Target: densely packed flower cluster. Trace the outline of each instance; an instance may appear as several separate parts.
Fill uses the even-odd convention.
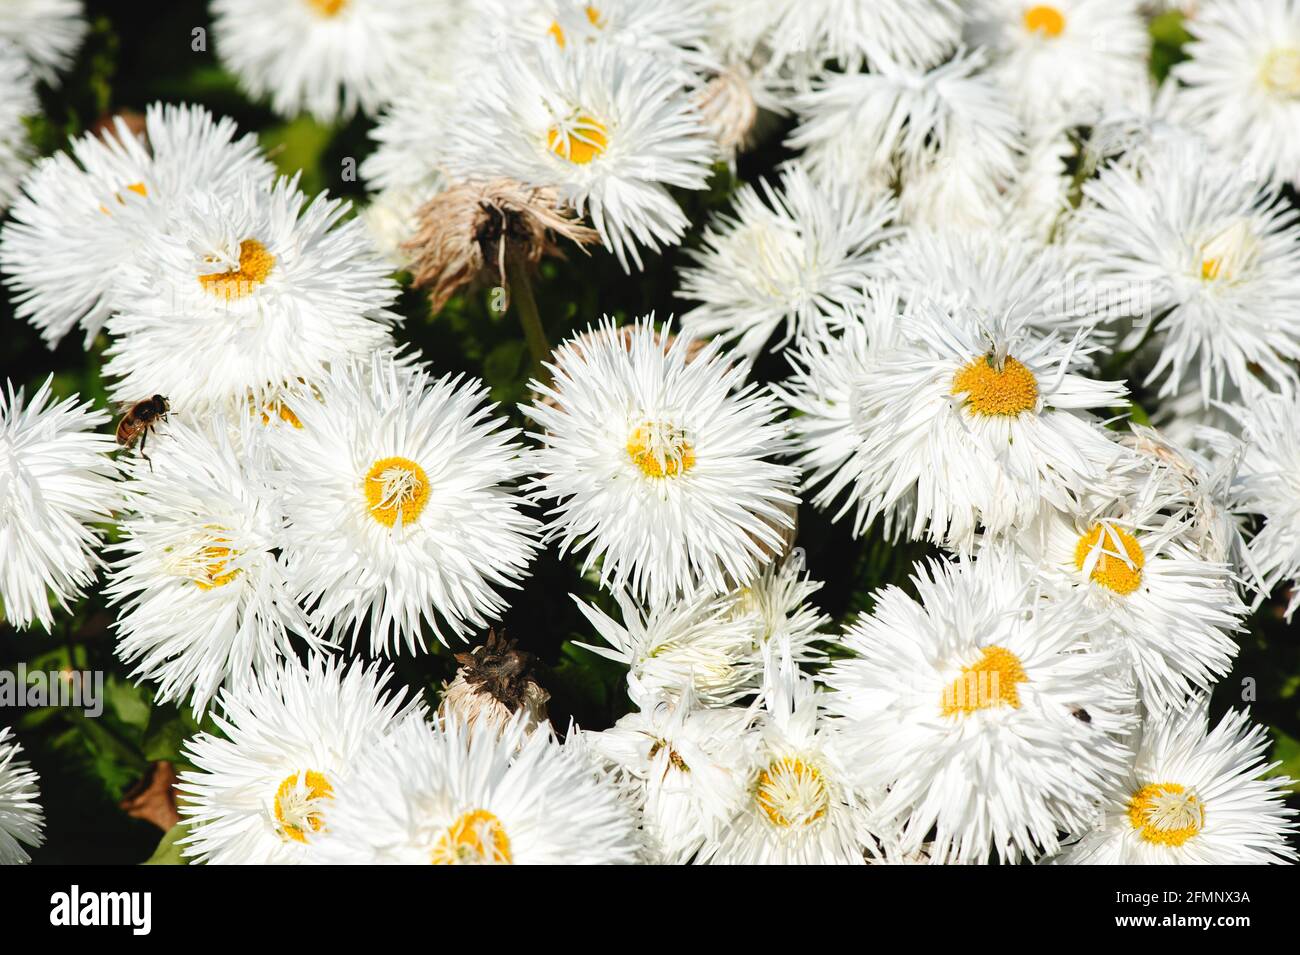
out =
[[[210,726],[189,740],[177,789],[186,855],[210,863],[1267,863],[1295,861],[1294,822],[1262,728],[1235,709],[1211,725],[1209,693],[1231,670],[1248,614],[1277,594],[1289,619],[1300,597],[1300,1],[1204,0],[1187,19],[1186,57],[1157,85],[1150,64],[1149,10],[1136,0],[477,0],[211,0],[216,53],[248,92],[286,116],[375,118],[363,214],[278,175],[256,140],[198,105],[153,105],[138,130],[121,121],[30,165],[18,122],[81,39],[74,0],[24,0],[0,12],[0,201],[12,200],[0,237],[0,269],[16,312],[53,347],[70,334],[104,346],[104,388],[125,413],[114,443],[105,413],[43,387],[0,392],[0,597],[9,624],[42,630],[102,576],[120,658],[159,701],[178,701]],[[585,648],[626,669],[627,713],[609,727],[553,726],[525,650],[490,631],[547,548],[573,563],[602,593],[575,601],[589,628]],[[537,360],[517,429],[477,379],[439,373],[439,358],[403,346],[397,270],[429,289],[435,309],[477,280],[506,292]],[[583,315],[551,351],[529,289],[539,261],[570,250],[638,272],[696,229],[676,274],[680,321],[609,301],[631,319]],[[818,609],[819,583],[797,543],[800,504],[896,546],[922,541],[933,553],[839,624]],[[23,861],[42,830],[34,776],[0,730],[0,862]],[[733,191],[729,210],[693,223],[682,198],[742,169],[753,144],[783,128],[785,163]],[[399,684],[392,658],[455,650],[459,675],[434,699]]]

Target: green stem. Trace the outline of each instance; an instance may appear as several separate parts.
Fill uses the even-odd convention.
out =
[[[550,357],[551,351],[537,307],[526,265],[522,256],[509,255],[507,265],[510,295],[515,303],[526,342],[533,361],[533,374],[540,379],[544,373],[543,362]]]

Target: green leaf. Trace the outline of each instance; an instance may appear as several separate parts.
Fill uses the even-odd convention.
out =
[[[186,828],[185,823],[178,823],[165,833],[154,852],[142,865],[187,865],[188,861],[182,854],[179,842],[186,834]]]
[[[1293,779],[1289,789],[1294,792],[1300,792],[1300,741],[1276,727],[1271,727],[1275,740],[1270,761],[1277,761],[1281,763],[1269,772],[1267,776],[1287,776]]]

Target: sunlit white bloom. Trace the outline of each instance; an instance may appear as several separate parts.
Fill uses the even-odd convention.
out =
[[[220,732],[202,732],[186,743],[185,755],[195,768],[181,773],[177,789],[188,832],[182,843],[184,853],[210,864],[295,864],[310,861],[310,847],[331,837],[331,816],[337,789],[353,772],[360,756],[381,745],[385,736],[404,719],[423,719],[423,706],[386,687],[389,675],[377,665],[365,667],[357,661],[347,667],[330,657],[313,657],[306,667],[293,659],[232,690],[223,690],[214,721]]]
[[[850,492],[838,514],[855,508],[854,531],[859,534],[878,516],[909,535],[965,551],[971,549],[978,526],[996,537],[1028,523],[1044,506],[1069,510],[1082,493],[1106,482],[1109,469],[1121,453],[1088,410],[1118,405],[1126,392],[1121,384],[1082,377],[1092,346],[1080,335],[1067,342],[1054,335],[1039,337],[1013,316],[985,315],[967,307],[950,311],[933,302],[917,302],[899,322],[891,347],[871,347],[869,330],[808,342],[800,352],[785,400],[811,420],[795,421],[796,441],[810,486],[826,483],[813,502],[827,508],[846,490]]]
[[[33,150],[29,142],[25,119],[40,112],[34,88],[34,80],[27,62],[16,47],[0,38],[0,210],[6,209],[18,191],[19,181],[26,170]]]
[[[1247,712],[1229,711],[1211,731],[1205,701],[1193,698],[1181,711],[1147,722],[1132,770],[1109,791],[1102,823],[1057,858],[1062,864],[1160,865],[1179,864],[1241,865],[1294,863],[1298,856],[1291,844],[1296,827],[1295,812],[1283,801],[1293,781],[1284,776],[1268,775],[1278,764],[1265,764],[1269,740],[1264,726],[1250,724]]]
[[[254,0],[212,0],[212,28],[219,58],[253,97],[269,97],[273,110],[288,118],[305,111],[324,123],[349,118],[359,109],[370,115],[402,92],[404,82],[419,74],[439,54],[442,35],[449,28],[456,5],[432,0],[289,0],[269,6]]]
[[[1084,592],[1092,609],[1103,614],[1109,626],[1097,630],[1096,642],[1117,645],[1132,671],[1143,702],[1151,712],[1179,706],[1188,694],[1207,689],[1228,672],[1238,649],[1230,634],[1239,629],[1246,610],[1237,594],[1228,564],[1202,558],[1186,535],[1190,515],[1168,491],[1161,475],[1148,475],[1131,494],[1115,497],[1099,494],[1073,513],[1044,512],[1034,525],[1024,528],[1017,538],[1048,581]]]
[[[695,595],[642,611],[625,593],[614,593],[623,621],[621,625],[596,607],[575,598],[579,608],[604,643],[578,643],[583,648],[628,666],[628,680],[650,693],[666,697],[677,694],[684,685],[692,688],[692,695],[708,706],[726,705],[757,690],[763,666],[755,644],[756,628],[746,614],[733,614],[733,600],[728,596]]]
[[[1023,119],[1030,124],[1051,123],[1089,124],[1107,110],[1141,95],[1146,89],[1150,38],[1136,0],[1055,0],[1045,5],[1014,0],[977,0],[967,14],[967,36],[971,43],[991,49],[994,73],[1013,98]]]
[[[657,333],[650,318],[619,330],[608,318],[597,330],[563,344],[555,351],[551,383],[531,385],[544,400],[521,410],[539,426],[533,490],[538,498],[554,500],[547,535],[560,541],[562,552],[584,549],[583,572],[599,562],[600,584],[616,590],[626,587],[655,606],[701,588],[714,594],[749,582],[770,556],[783,550],[782,530],[792,526],[794,470],[770,459],[785,447],[776,401],[754,385],[744,385],[745,369],[728,364],[712,342],[688,360],[689,341],[679,335],[668,345]]]
[[[15,44],[31,64],[38,79],[52,85],[58,85],[58,73],[69,68],[88,30],[82,0],[7,0],[0,8],[0,39]]]
[[[202,714],[223,683],[236,688],[296,650],[295,633],[315,650],[322,646],[296,600],[296,594],[279,554],[285,543],[284,523],[264,451],[246,438],[238,449],[223,426],[201,428],[170,420],[157,426],[157,434],[149,443],[149,460],[133,459],[130,479],[124,486],[125,512],[118,523],[121,536],[104,593],[120,606],[116,623],[118,656],[134,667],[133,678],[157,681],[156,697],[160,702],[189,700],[196,717]]]
[[[94,552],[100,539],[92,525],[109,521],[118,503],[115,466],[108,455],[116,445],[111,437],[94,431],[110,419],[75,396],[57,402],[51,392],[52,376],[40,386],[30,400],[8,380],[0,394],[0,610],[5,621],[20,629],[38,623],[49,632],[53,624],[51,600],[64,610],[93,582],[99,561]]]
[[[334,368],[320,384],[318,401],[306,401],[293,408],[301,428],[282,428],[274,443],[283,510],[288,520],[285,556],[300,597],[323,625],[356,638],[368,628],[371,651],[389,653],[424,648],[426,627],[440,642],[486,628],[507,606],[501,590],[517,587],[536,548],[537,521],[521,512],[522,499],[510,486],[528,470],[513,429],[502,428],[480,382],[448,376],[434,380],[425,370],[403,369],[389,357],[377,356],[370,362]]]
[[[780,327],[785,330],[778,346],[813,326],[825,324],[832,312],[853,297],[872,273],[878,247],[894,234],[888,225],[895,213],[895,202],[883,195],[868,200],[860,191],[815,185],[801,166],[794,166],[782,175],[779,190],[764,180],[759,188],[746,184],[737,191],[733,201],[734,215],[722,214],[704,233],[701,249],[688,252],[697,265],[682,271],[677,296],[701,303],[681,317],[682,329],[695,337],[719,337],[747,357],[756,357]]]
[[[389,325],[398,317],[388,309],[400,292],[386,264],[377,256],[360,220],[343,221],[349,205],[322,195],[309,203],[294,180],[281,180],[269,191],[250,183],[222,194],[200,193],[178,211],[169,231],[156,231],[144,239],[139,258],[123,266],[107,331],[114,337],[104,369],[113,398],[127,403],[153,393],[165,394],[176,409],[199,414],[251,400],[259,406],[286,383],[302,381],[314,385],[331,366],[390,344]]]
[[[637,860],[640,843],[636,816],[622,800],[616,783],[596,772],[580,754],[557,743],[548,731],[525,735],[518,721],[501,734],[471,733],[456,719],[428,725],[419,719],[408,719],[380,744],[372,747],[355,763],[354,770],[337,788],[329,816],[329,838],[312,843],[322,861],[377,864],[628,864]]]
[[[791,61],[793,66],[818,67],[827,59],[836,60],[849,71],[857,71],[866,60],[874,69],[885,63],[900,63],[922,67],[935,64],[955,47],[960,37],[961,12],[954,0],[880,0],[868,3],[846,0],[767,0],[761,14],[769,23],[762,37],[776,65]]]
[[[879,852],[878,842],[868,825],[872,796],[856,785],[837,724],[828,719],[820,706],[825,695],[817,693],[811,680],[799,674],[789,657],[774,651],[768,658],[768,673],[764,692],[765,706],[744,748],[748,760],[743,766],[745,789],[743,799],[719,835],[702,849],[700,861],[712,864],[769,864],[792,865],[823,864],[861,864]]]
[[[1110,304],[1095,283],[1087,261],[1067,246],[1045,243],[1013,230],[972,230],[919,228],[908,230],[902,239],[886,248],[880,257],[883,269],[901,285],[903,299],[933,300],[953,309],[967,307],[991,318],[1000,316],[1043,334],[1070,333],[1080,328],[1089,328],[1106,319]]]
[[[1172,75],[1183,84],[1176,98],[1176,117],[1208,138],[1215,146],[1246,166],[1246,174],[1266,182],[1300,184],[1300,3],[1295,0],[1237,0],[1205,4],[1196,16],[1184,21],[1193,39],[1183,49],[1189,58],[1173,67]]]
[[[1086,635],[1100,623],[1079,600],[1044,595],[1031,570],[1005,551],[987,550],[975,561],[919,565],[912,581],[918,600],[894,585],[877,592],[873,613],[861,616],[847,631],[843,641],[857,656],[834,662],[821,676],[832,691],[825,705],[843,721],[842,734],[861,785],[889,787],[872,818],[878,827],[899,830],[901,852],[914,853],[927,843],[931,860],[940,863],[1011,861],[1055,852],[1063,833],[1082,833],[1093,821],[1097,804],[1124,773],[1130,753],[1116,739],[1131,728],[1134,699],[1111,652],[1082,649]]]
[[[610,729],[582,734],[589,749],[642,792],[642,827],[656,863],[679,864],[688,862],[709,841],[715,838],[720,825],[729,821],[747,797],[745,777],[758,736],[747,731],[756,716],[754,710],[735,707],[708,708],[699,706],[688,686],[672,698],[651,693],[638,683],[632,683],[631,696],[638,709],[622,718]]]
[[[898,179],[907,182],[942,163],[965,172],[972,188],[991,189],[1014,178],[1020,147],[1020,129],[1007,98],[983,70],[985,55],[980,51],[960,55],[928,71],[883,63],[872,73],[832,74],[792,101],[801,121],[786,143],[801,150],[814,178],[847,187],[874,189]]]
[[[272,171],[251,134],[237,139],[233,120],[216,120],[203,108],[154,104],[146,112],[146,140],[136,139],[120,116],[102,138],[88,133],[70,144],[69,150],[39,161],[24,182],[0,234],[0,260],[15,315],[35,325],[51,348],[79,324],[89,347],[111,310],[111,297],[126,266],[151,267],[144,246],[161,231],[169,215],[199,190],[227,194],[246,184],[269,183]],[[134,401],[156,391],[151,385],[128,400]]]
[[[1069,162],[1076,154],[1076,145],[1067,129],[1059,125],[1042,131],[1030,139],[1020,172],[1011,189],[1009,206],[1009,220],[1015,227],[1044,242],[1050,241],[1063,217],[1072,209],[1071,192],[1074,184]]]
[[[639,246],[655,250],[681,241],[689,222],[668,189],[704,189],[716,149],[670,66],[653,57],[596,45],[567,52],[544,45],[535,55],[504,58],[499,74],[487,78],[454,120],[456,136],[446,144],[448,172],[462,179],[510,178],[530,186],[552,188],[581,215],[588,214],[605,243],[625,268],[643,266]]]
[[[38,774],[31,769],[27,761],[18,758],[23,748],[13,737],[10,727],[0,727],[0,865],[24,864],[30,861],[28,849],[39,847],[43,841],[43,812],[39,802]]]
[[[1242,426],[1245,449],[1233,490],[1238,510],[1262,518],[1262,525],[1249,543],[1249,554],[1263,582],[1256,606],[1272,591],[1284,583],[1290,586],[1285,613],[1289,621],[1300,604],[1300,399],[1270,396],[1255,399],[1248,406],[1232,409]]]
[[[1148,151],[1141,163],[1113,164],[1084,186],[1085,201],[1072,225],[1071,237],[1080,251],[1092,259],[1103,283],[1126,292],[1139,307],[1134,335],[1120,348],[1134,348],[1155,322],[1147,342],[1157,357],[1147,382],[1161,381],[1159,395],[1173,395],[1185,381],[1198,385],[1207,400],[1220,397],[1227,382],[1243,389],[1261,375],[1286,388],[1297,382],[1293,361],[1300,356],[1300,214],[1274,193],[1263,191],[1239,169],[1197,149],[1170,146]]]
[[[744,618],[752,629],[754,651],[761,657],[769,653],[788,656],[796,663],[822,661],[826,655],[815,645],[826,638],[823,629],[831,620],[810,603],[809,599],[822,588],[822,582],[809,579],[802,549],[796,549],[786,556],[772,561],[748,585],[731,592],[731,615],[736,619]]]

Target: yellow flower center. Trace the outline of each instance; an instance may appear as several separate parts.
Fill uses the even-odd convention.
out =
[[[290,424],[297,429],[302,429],[302,423],[294,411],[282,401],[276,400],[260,409],[261,423],[265,426],[269,425],[273,419],[277,417],[281,420]]]
[[[957,371],[953,379],[952,395],[966,394],[966,404],[975,413],[991,416],[1015,416],[1035,408],[1038,396],[1038,386],[1034,373],[1013,357],[1006,357],[1000,370],[996,365],[993,356],[979,357]]]
[[[783,757],[773,761],[758,777],[754,797],[759,809],[773,825],[783,828],[808,825],[823,817],[829,809],[830,793],[821,772],[797,758]]]
[[[1258,244],[1247,221],[1238,221],[1212,236],[1201,248],[1200,276],[1203,281],[1211,282],[1218,281],[1231,282],[1252,265],[1258,250]]]
[[[1205,807],[1196,793],[1176,783],[1146,784],[1132,795],[1129,802],[1128,814],[1132,826],[1144,840],[1159,845],[1180,846],[1199,833],[1205,824]]]
[[[126,189],[131,192],[142,197],[148,197],[148,190],[143,181],[126,185]],[[115,193],[116,202],[124,206],[125,200],[120,193]],[[100,205],[99,210],[105,214],[111,215],[109,208],[104,205]]]
[[[193,579],[196,586],[203,590],[207,591],[224,586],[234,580],[240,573],[238,567],[227,571],[228,562],[238,554],[223,545],[215,544],[203,548],[196,560],[196,573]]]
[[[969,714],[976,711],[1005,705],[1019,709],[1018,684],[1029,680],[1020,661],[1014,653],[1002,647],[990,646],[984,648],[982,658],[971,667],[963,667],[962,674],[944,689],[941,706],[942,715]]]
[[[1141,585],[1145,556],[1136,538],[1126,531],[1113,525],[1098,523],[1080,537],[1075,550],[1075,567],[1082,571],[1090,557],[1100,544],[1101,552],[1090,574],[1091,580],[1121,595],[1130,594]]]
[[[691,469],[696,461],[692,445],[687,442],[682,429],[663,423],[643,423],[635,428],[627,440],[626,449],[633,462],[649,478],[674,477]]]
[[[306,0],[307,4],[312,11],[323,17],[330,18],[336,16],[347,4],[349,0]]]
[[[377,461],[371,468],[364,481],[365,493],[370,515],[379,523],[387,527],[392,527],[399,523],[404,526],[415,522],[428,502],[430,487],[426,474],[419,464],[402,457],[389,457]]]
[[[311,770],[289,776],[282,781],[275,795],[273,811],[282,835],[285,839],[302,843],[307,842],[307,832],[319,832],[324,824],[321,802],[333,798],[332,786],[324,774]]]
[[[501,822],[493,813],[481,809],[468,812],[456,819],[440,837],[431,854],[431,862],[436,865],[477,864],[512,864],[511,843]]]
[[[1290,98],[1300,97],[1300,49],[1292,48],[1281,48],[1272,51],[1266,56],[1261,67],[1260,76],[1261,82],[1266,89],[1275,94]]]
[[[569,119],[551,126],[547,135],[547,146],[553,154],[576,164],[588,164],[605,152],[608,145],[607,130],[601,122],[585,113],[577,112]]]
[[[1031,33],[1038,33],[1046,37],[1058,37],[1064,31],[1066,23],[1064,15],[1055,7],[1048,5],[1036,5],[1029,8],[1024,12],[1023,19],[1025,29]]]
[[[212,294],[230,300],[240,298],[250,293],[267,279],[275,263],[275,258],[260,241],[247,239],[240,243],[239,269],[231,271],[203,274],[198,277],[201,284]]]
[[[566,38],[565,33],[558,21],[553,21],[547,32],[553,37],[558,46],[562,49],[566,46]],[[589,4],[585,9],[586,17],[591,24],[599,29],[603,29],[604,25],[601,14],[595,6]]]

